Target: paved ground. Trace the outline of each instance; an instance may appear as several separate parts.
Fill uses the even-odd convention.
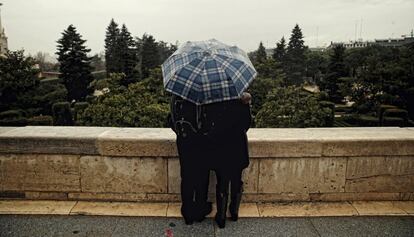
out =
[[[211,218],[191,226],[186,226],[181,218],[153,217],[126,217],[104,216],[68,216],[46,215],[0,215],[0,237],[17,236],[43,237],[50,236],[91,236],[102,237],[111,236],[115,237],[122,236],[130,237],[137,236],[165,236],[169,237],[188,236],[224,236],[228,237],[235,236],[239,237],[246,236],[414,236],[414,217],[389,216],[383,217],[318,217],[296,218],[242,218],[237,222],[228,222],[225,229],[218,229]]]

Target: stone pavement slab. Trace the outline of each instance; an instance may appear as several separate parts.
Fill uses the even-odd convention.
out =
[[[354,217],[331,217],[255,218],[242,218],[237,222],[227,221],[225,230],[217,228],[212,218],[207,219],[200,223],[195,223],[190,226],[185,225],[182,218],[150,217],[79,216],[34,215],[0,215],[0,237],[26,237],[68,236],[125,237],[143,236],[147,237],[158,236],[172,237],[189,236],[217,236],[236,237],[251,236],[346,236],[352,237],[369,236],[399,236],[404,237],[414,236],[414,217],[389,216],[385,217]]]
[[[334,236],[341,237],[356,236],[360,237],[369,236],[397,236],[401,237],[406,236],[414,236],[414,218],[404,217],[392,217],[388,216],[386,217],[343,217],[327,218],[313,217],[309,219],[318,231],[321,236]]]
[[[70,212],[71,215],[103,215],[126,216],[154,216],[165,217],[167,213],[167,203],[150,203],[128,202],[95,202],[79,201]]]
[[[315,229],[310,221],[304,218],[241,218],[238,222],[234,222],[230,221],[226,222],[226,228],[222,229],[216,228],[216,236],[221,237],[239,237],[262,236],[304,236],[308,237],[319,236],[317,230]]]
[[[7,200],[0,200],[0,214],[48,214],[69,215],[70,211],[75,205],[77,201],[31,201],[21,200],[17,201]]]
[[[112,235],[114,237],[122,237],[145,236],[151,237],[152,236],[158,236],[175,237],[186,236],[203,237],[214,236],[214,227],[212,219],[207,219],[200,223],[196,223],[192,225],[185,225],[182,218],[139,218],[132,217],[128,218],[122,218],[118,220],[117,226]]]
[[[414,215],[414,201],[393,201],[394,206],[395,206],[403,210],[407,213],[412,215],[413,213]]]
[[[257,205],[256,203],[241,203],[240,206],[239,213],[239,217],[260,217]],[[180,209],[181,207],[181,203],[169,203],[167,211],[167,217],[182,217]],[[213,210],[210,214],[209,217],[213,217],[215,215],[216,211],[216,206],[213,202]],[[227,215],[228,216],[230,217],[229,209]]]
[[[365,215],[363,216],[372,215],[400,215],[405,216],[403,215],[408,215],[408,213],[400,208],[391,201],[353,201],[351,206],[355,207],[359,214],[360,215]]]
[[[76,216],[34,215],[0,215],[0,237],[48,237],[65,236],[88,237],[111,237],[117,225],[119,217],[98,217]]]
[[[260,217],[290,217],[313,216],[353,216],[358,215],[357,211],[347,202],[295,202],[293,203],[270,203],[258,204],[259,211]]]

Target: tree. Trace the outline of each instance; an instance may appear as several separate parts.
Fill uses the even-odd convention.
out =
[[[278,79],[283,82],[285,82],[285,75],[281,67],[280,63],[276,61],[272,58],[270,58],[260,63],[262,64],[257,64],[255,67],[259,75],[264,78]]]
[[[282,82],[281,80],[277,80],[270,78],[257,77],[252,83],[249,88],[249,91],[252,95],[252,107],[251,111],[254,118],[255,117],[262,107],[266,100],[268,93],[273,90],[273,89],[281,86]]]
[[[306,62],[306,76],[312,78],[312,83],[318,85],[319,87],[323,76],[326,72],[327,66],[328,68],[328,63],[329,59],[327,54],[324,52],[315,51],[307,50],[305,54]]]
[[[118,44],[119,52],[121,59],[121,70],[125,75],[125,86],[131,83],[139,81],[138,59],[137,54],[136,44],[127,28],[125,24],[123,24],[121,30]]]
[[[47,53],[41,52],[37,52],[34,57],[33,57],[36,63],[37,64],[38,64],[40,71],[44,72],[51,71],[55,70],[56,66],[56,63],[52,62],[50,59],[50,55]]]
[[[169,44],[163,41],[159,41],[157,44],[158,49],[159,53],[159,62],[162,63],[169,57],[177,50],[177,45]]]
[[[264,47],[262,42],[260,42],[258,50],[256,51],[256,55],[255,60],[256,64],[260,64],[265,62],[267,58],[266,50],[265,47]]]
[[[36,78],[39,71],[34,66],[36,61],[31,57],[24,57],[24,51],[7,51],[4,57],[0,57],[0,111],[2,111],[13,108],[18,108],[22,107],[18,103],[19,97],[21,97],[30,90],[36,88],[40,81]],[[31,101],[27,101],[28,104]]]
[[[296,24],[293,30],[287,47],[286,60],[286,71],[288,79],[293,84],[299,84],[303,83],[303,78],[305,75],[305,63],[306,61],[305,56],[305,52],[307,48],[304,44],[303,35],[301,30],[298,24]]]
[[[105,62],[103,61],[104,55],[103,56],[101,52],[100,54],[96,54],[91,57],[91,67],[92,67],[94,71],[101,71],[105,70]]]
[[[112,19],[106,31],[105,46],[105,53],[106,69],[108,77],[110,73],[118,73],[122,71],[121,64],[121,57],[119,53],[119,47],[120,29],[118,28],[118,24]]]
[[[280,41],[276,44],[276,48],[273,50],[273,54],[272,56],[275,61],[279,62],[284,64],[285,60],[286,52],[286,42],[284,37],[282,37]]]
[[[336,103],[340,103],[343,98],[339,90],[340,79],[349,76],[348,69],[347,69],[344,61],[345,49],[344,45],[339,44],[339,45],[334,46],[332,54],[330,56],[327,72],[321,83],[321,89],[325,91],[329,95],[329,100]]]
[[[155,68],[159,66],[161,64],[158,49],[157,43],[152,35],[144,34],[142,38],[139,43],[140,47],[141,65],[142,78],[146,78],[150,75],[150,70]]]
[[[169,99],[165,94],[161,72],[159,68],[152,70],[149,77],[139,82],[130,84],[127,89],[121,91],[117,90],[111,90],[110,92],[99,97],[98,100],[88,106],[79,116],[78,124],[89,126],[105,126],[128,127],[165,127],[169,110]],[[119,75],[113,75],[117,78],[113,81],[119,81]]]
[[[320,127],[331,126],[333,111],[328,107],[322,106],[317,97],[304,91],[300,87],[290,86],[288,87],[279,87],[274,89],[268,94],[266,102],[256,116],[255,120],[257,127],[285,127],[289,128],[294,127]]]
[[[93,80],[91,73],[90,59],[87,55],[90,51],[84,44],[87,40],[83,40],[81,35],[77,33],[76,29],[72,24],[62,33],[62,37],[58,41],[57,52],[61,75],[60,76],[68,92],[68,97],[69,101],[75,100],[78,101],[83,101],[88,94],[89,93],[88,88],[89,83]]]

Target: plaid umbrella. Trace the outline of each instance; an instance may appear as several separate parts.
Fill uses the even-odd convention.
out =
[[[164,81],[164,85],[166,90],[198,105],[224,101],[239,98],[248,87],[257,74],[257,73],[247,55],[244,51],[235,46],[229,46],[213,39],[212,40],[195,42],[188,42],[183,45],[163,63],[162,68]]]

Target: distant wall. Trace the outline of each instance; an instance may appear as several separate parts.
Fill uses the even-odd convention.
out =
[[[175,135],[171,130],[155,128],[110,128],[88,127],[26,127],[16,128],[0,127],[0,198],[96,200],[145,201],[179,201],[179,165],[175,144]],[[245,190],[244,201],[315,201],[372,200],[414,200],[414,128],[319,128],[297,129],[251,129],[248,134],[251,164],[244,172]],[[216,182],[211,174],[211,191]]]

